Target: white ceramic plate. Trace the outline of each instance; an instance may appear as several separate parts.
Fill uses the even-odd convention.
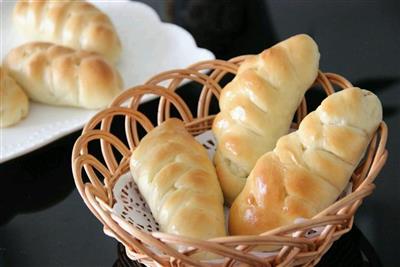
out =
[[[110,16],[117,30],[123,45],[123,52],[118,67],[124,80],[125,88],[129,88],[143,83],[153,75],[166,70],[185,67],[198,61],[213,59],[214,55],[206,49],[198,48],[192,36],[185,30],[177,25],[161,22],[156,12],[150,7],[142,3],[123,0],[111,0],[107,1],[92,1],[98,7]],[[93,111],[75,108],[55,107],[31,102],[28,117],[13,127],[0,129],[0,163],[32,151],[74,131],[82,127],[97,111]],[[10,49],[27,41],[15,31],[12,26],[11,16],[15,1],[0,1],[1,9],[1,43],[0,50],[2,60]],[[142,101],[150,100],[147,98]]]

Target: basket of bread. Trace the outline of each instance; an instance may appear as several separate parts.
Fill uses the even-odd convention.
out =
[[[199,62],[187,68],[165,72],[151,78],[145,84],[126,90],[112,101],[109,107],[96,114],[85,126],[73,149],[72,166],[75,183],[86,205],[104,226],[104,232],[124,245],[128,257],[149,266],[314,266],[335,241],[351,229],[355,213],[365,197],[373,192],[375,179],[387,159],[386,143],[387,129],[382,119],[382,107],[378,98],[370,91],[355,87],[341,75],[319,71],[319,48],[312,38],[304,34],[299,34],[279,43],[257,55],[239,56],[228,61],[216,60]],[[188,81],[199,86],[197,107],[189,106],[180,93],[180,84]],[[308,90],[319,90],[327,95],[315,110],[309,112],[305,95]],[[158,109],[149,114],[144,113],[140,100],[148,94],[159,96]],[[217,100],[220,111],[212,113],[212,105]]]

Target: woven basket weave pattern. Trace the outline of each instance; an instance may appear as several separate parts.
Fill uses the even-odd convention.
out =
[[[353,192],[338,201],[311,219],[301,223],[277,228],[257,236],[228,236],[205,241],[187,238],[159,232],[147,233],[137,229],[112,213],[112,208],[115,201],[112,191],[114,185],[119,177],[129,170],[129,160],[131,153],[140,141],[138,125],[147,132],[154,128],[147,116],[139,111],[141,97],[146,94],[152,94],[160,96],[157,114],[158,125],[170,117],[172,106],[177,110],[190,133],[196,135],[210,129],[215,114],[209,114],[212,97],[219,99],[221,89],[220,81],[228,74],[236,74],[237,68],[247,56],[241,56],[228,61],[217,60],[201,62],[184,69],[165,72],[153,77],[145,84],[125,91],[113,101],[110,107],[98,113],[87,123],[73,150],[72,165],[76,185],[87,206],[102,223],[107,234],[113,236],[125,246],[129,257],[150,266],[207,266],[206,262],[201,262],[189,256],[196,252],[207,251],[220,255],[225,259],[218,266],[233,266],[238,263],[254,266],[313,266],[339,237],[351,229],[356,211],[365,197],[371,194],[375,186],[373,182],[386,161],[387,153],[385,147],[387,136],[386,124],[382,122],[371,142],[363,161],[352,175]],[[202,85],[196,114],[192,114],[187,104],[175,91],[185,79]],[[337,74],[320,72],[313,87],[322,87],[327,95],[332,94],[335,86],[344,89],[352,86],[350,82]],[[282,247],[277,255],[262,257],[251,252],[259,245]],[[120,140],[111,130],[111,126],[116,117],[124,117],[125,141]],[[296,113],[294,127],[307,115],[307,104],[304,98]],[[100,142],[102,159],[97,158],[90,153],[88,147],[91,142]],[[305,234],[315,227],[323,227],[321,235],[306,239]],[[191,247],[182,253],[175,250],[176,244]]]

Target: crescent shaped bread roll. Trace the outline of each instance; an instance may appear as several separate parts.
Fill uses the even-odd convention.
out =
[[[310,218],[326,208],[335,201],[345,188],[353,172],[364,155],[369,143],[382,119],[382,108],[379,99],[371,92],[357,88],[349,88],[328,96],[315,111],[307,115],[302,121],[298,130],[280,138],[275,149],[262,156],[257,162],[249,177],[243,190],[235,200],[230,211],[229,229],[231,234],[236,235],[258,234],[277,227],[293,223],[296,218]]]
[[[151,210],[154,217],[164,232],[200,239],[207,239],[226,235],[225,230],[223,204],[223,196],[214,167],[205,150],[186,130],[183,123],[177,119],[169,119],[148,133],[140,142],[132,154],[130,162],[130,168],[133,178]]]
[[[78,50],[84,50],[96,52],[103,55],[112,62],[116,62],[119,58],[121,53],[121,42],[113,25],[108,16],[93,5],[83,1],[65,0],[61,1],[47,0],[19,0],[15,6],[13,16],[14,22],[18,30],[26,36],[32,41],[36,40],[50,42],[69,47]]]
[[[217,172],[226,202],[231,203],[243,188],[247,177],[260,156],[274,148],[279,137],[288,132],[293,116],[306,91],[313,83],[317,76],[320,56],[316,43],[308,35],[300,34],[281,42],[259,54],[246,59],[239,68],[236,76],[222,91],[219,102],[221,112],[215,118],[212,129],[217,141],[217,150],[215,156],[215,161]]]
[[[72,49],[48,43],[40,42],[33,42],[15,48],[9,52],[4,61],[4,67],[8,69],[10,75],[23,87],[30,98],[38,102],[55,105],[81,107],[90,109],[105,108],[122,89],[122,80],[117,70],[98,54],[82,51],[76,51]]]
[[[18,122],[27,116],[29,108],[29,103],[28,98],[24,92],[18,84],[7,73],[4,69],[0,67],[0,81],[1,85],[0,92],[0,126],[1,128],[10,126]]]

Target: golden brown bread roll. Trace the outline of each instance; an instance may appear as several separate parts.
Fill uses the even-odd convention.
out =
[[[108,105],[119,92],[122,88],[122,81],[118,71],[99,55],[91,52],[79,51],[49,43],[39,42],[32,42],[15,48],[9,52],[4,61],[4,67],[8,69],[10,75],[23,87],[30,98],[36,101],[48,104],[57,105],[82,107],[90,109],[102,108]]]
[[[0,127],[7,127],[12,125],[18,122],[28,115],[29,103],[28,98],[24,92],[18,84],[7,74],[6,70],[0,67],[0,81],[1,85],[0,92]]]
[[[274,148],[278,138],[288,132],[294,114],[307,89],[312,85],[317,75],[320,57],[316,43],[308,35],[300,34],[281,42],[259,54],[246,59],[240,67],[236,76],[223,90],[219,101],[221,112],[216,116],[212,129],[218,142],[215,160],[217,171],[226,202],[231,203],[243,188],[247,177],[259,157]]]
[[[83,1],[65,0],[61,1],[47,0],[43,0],[39,1],[35,0],[21,0],[16,3],[13,16],[16,26],[24,35],[29,37],[31,41],[38,40],[52,42],[79,50],[84,50],[96,52],[106,56],[110,61],[115,62],[119,59],[121,51],[121,43],[114,27],[108,16],[93,5]]]
[[[352,173],[360,162],[374,133],[382,120],[382,108],[379,99],[371,92],[357,88],[350,88],[328,96],[315,111],[307,115],[302,121],[298,130],[280,138],[275,149],[262,156],[257,162],[249,177],[243,190],[235,200],[230,211],[229,232],[234,235],[258,234],[277,227],[293,223],[296,218],[309,218],[326,208],[337,199],[348,183]]]
[[[223,198],[214,167],[209,159],[206,151],[186,130],[182,122],[177,119],[170,119],[148,133],[133,152],[130,163],[131,172],[134,180],[149,206],[155,219],[161,225],[161,230],[165,232],[194,238],[207,239],[225,235],[225,230],[223,206]]]

